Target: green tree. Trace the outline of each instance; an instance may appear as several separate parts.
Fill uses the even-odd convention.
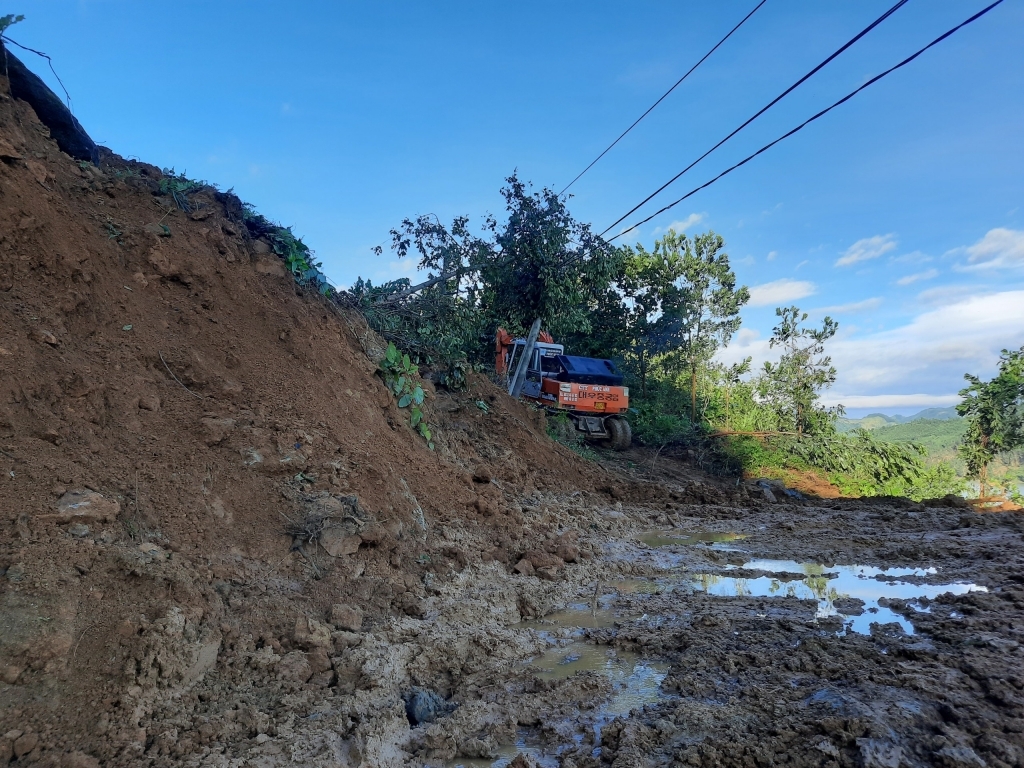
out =
[[[673,311],[677,293],[676,282],[682,275],[682,258],[679,248],[666,247],[666,239],[655,242],[654,250],[649,252],[639,244],[634,248],[623,249],[622,272],[617,285],[619,300],[625,309],[625,337],[628,343],[627,360],[635,372],[643,397],[648,393],[648,378],[652,363],[658,357],[675,349],[678,344],[677,324]]]
[[[507,216],[502,222],[490,215],[484,223],[484,237],[471,234],[468,217],[459,217],[447,228],[434,215],[405,220],[392,233],[392,248],[400,258],[418,253],[419,268],[428,272],[428,279],[414,286],[406,280],[375,287],[360,279],[354,288],[369,316],[400,317],[406,336],[418,335],[426,325],[457,337],[469,329],[478,336],[491,334],[499,324],[514,332],[522,332],[541,316],[547,329],[557,337],[594,332],[595,309],[614,309],[608,289],[621,268],[620,252],[571,216],[561,198],[549,189],[533,192],[513,174],[502,189]],[[457,316],[456,323],[443,320]],[[473,351],[483,354],[480,345]]]
[[[781,347],[782,353],[777,364],[766,362],[758,383],[759,395],[776,415],[780,429],[812,434],[828,434],[834,431],[835,420],[843,413],[842,407],[827,409],[819,405],[819,390],[830,387],[835,381],[837,373],[829,356],[824,355],[825,342],[835,335],[839,324],[826,315],[819,330],[802,326],[809,316],[794,306],[775,309],[780,321],[773,331],[770,347]]]
[[[681,251],[681,274],[676,283],[677,290],[666,313],[677,328],[678,342],[677,356],[685,361],[690,377],[690,417],[692,422],[697,422],[697,382],[700,369],[707,365],[718,349],[727,345],[741,324],[740,309],[750,298],[749,290],[744,286],[737,288],[735,274],[730,268],[728,255],[723,251],[724,239],[712,231],[689,240],[685,235],[679,236],[670,230],[663,242],[664,247]]]
[[[957,407],[957,412],[968,421],[967,431],[957,451],[965,461],[969,475],[979,480],[981,497],[985,496],[988,479],[987,472],[989,463],[1000,453],[1024,446],[1024,345],[1019,351],[1002,350],[997,375],[988,383],[971,374],[964,374],[969,385],[958,393],[963,400]]]

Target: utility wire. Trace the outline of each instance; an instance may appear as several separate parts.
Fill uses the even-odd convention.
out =
[[[713,53],[735,33],[767,0],[761,0],[755,8],[751,11],[735,26],[688,71],[631,125],[620,135],[568,184],[559,194],[560,197],[623,138],[634,128],[669,95]]]
[[[704,189],[785,139],[793,135],[808,125],[847,101],[860,92],[897,70],[910,63],[926,51],[952,35],[959,30],[975,21],[1003,2],[1003,0],[998,0],[934,40],[913,54],[889,69],[872,78],[859,87],[825,109],[819,112],[796,127],[719,174],[707,182],[697,187],[678,199],[608,240],[609,243],[646,223],[690,197],[700,190]]]
[[[698,158],[604,230],[601,237],[631,215],[669,186],[697,164],[769,109],[853,45],[905,4],[909,0],[899,0],[892,7],[796,82]]]

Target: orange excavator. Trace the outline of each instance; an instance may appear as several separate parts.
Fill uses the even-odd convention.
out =
[[[620,451],[629,449],[632,438],[631,427],[624,416],[629,406],[629,389],[623,385],[623,376],[611,360],[566,355],[562,344],[556,344],[549,333],[539,330],[539,323],[526,338],[515,338],[501,327],[496,334],[496,370],[499,376],[507,377],[509,395],[536,403],[552,413],[565,413],[575,430],[586,439]]]

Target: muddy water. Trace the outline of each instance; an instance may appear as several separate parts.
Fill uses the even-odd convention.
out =
[[[918,569],[902,568],[883,569],[862,565],[827,565],[758,559],[749,561],[742,566],[746,570],[801,576],[796,580],[783,580],[769,576],[742,578],[711,574],[697,574],[691,584],[692,588],[714,596],[787,597],[818,601],[817,618],[840,616],[844,622],[844,631],[870,635],[872,624],[899,624],[907,634],[914,634],[913,624],[901,615],[878,603],[883,599],[898,599],[920,604],[921,599],[933,599],[942,594],[958,595],[987,589],[971,583],[930,584],[905,581],[906,577],[924,578],[937,575],[935,567]],[[864,605],[862,614],[845,613],[837,608],[836,603],[843,599],[862,600]]]
[[[679,545],[720,544],[741,540],[747,538],[747,534],[727,532],[691,531],[674,530],[664,531],[659,530],[646,532],[638,536],[638,540],[652,547],[659,547]]]
[[[660,591],[686,588],[721,597],[790,597],[818,601],[816,616],[821,619],[837,615],[843,619],[844,627],[841,633],[870,634],[872,624],[897,624],[908,634],[915,634],[912,622],[879,602],[885,600],[905,600],[921,612],[929,610],[920,603],[943,594],[959,595],[988,589],[971,583],[930,584],[917,581],[938,575],[937,568],[882,568],[866,565],[828,565],[787,560],[752,559],[740,566],[745,570],[800,577],[782,579],[771,576],[748,578],[702,572],[688,579],[678,579],[678,567],[671,569],[670,585],[647,582],[655,586],[646,589],[636,588],[632,591]],[[637,538],[649,546],[659,548],[705,544],[717,549],[741,551],[727,544],[748,538],[746,533],[668,530],[645,532]],[[862,613],[837,609],[837,603],[845,600],[863,600]],[[734,570],[738,566],[726,565],[725,570]],[[905,581],[909,577],[915,577],[915,581]]]

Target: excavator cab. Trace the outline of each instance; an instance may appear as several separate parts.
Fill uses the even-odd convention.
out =
[[[554,343],[545,333],[546,339],[535,342],[528,361],[520,397],[534,402],[553,412],[565,413],[576,431],[589,440],[601,443],[616,450],[625,450],[631,446],[631,429],[623,414],[628,410],[629,390],[623,384],[623,376],[611,360],[566,355],[563,345]],[[499,328],[497,366],[499,373],[515,371],[528,345],[526,339],[514,339]]]

